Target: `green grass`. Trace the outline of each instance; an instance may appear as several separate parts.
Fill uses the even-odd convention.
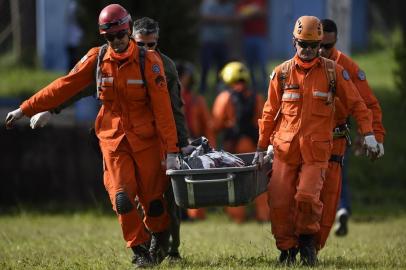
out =
[[[394,54],[393,50],[388,48],[388,49],[366,53],[360,54],[356,54],[353,58],[360,67],[362,69],[366,72],[368,81],[370,85],[374,90],[375,92],[380,93],[386,92],[388,91],[394,93],[396,89],[395,85],[395,81],[393,72],[397,66],[397,64],[394,60]]]
[[[10,216],[0,216],[0,269],[131,269],[131,251],[125,248],[117,220],[113,215],[82,214],[50,215],[25,214]],[[279,253],[274,246],[274,241],[270,232],[270,225],[251,222],[241,225],[228,222],[223,215],[210,215],[207,221],[192,223],[183,223],[181,229],[181,244],[180,251],[184,259],[180,263],[170,264],[165,261],[158,269],[261,269],[284,268],[277,264],[276,259]],[[344,238],[338,238],[332,235],[328,241],[327,247],[319,253],[319,266],[315,269],[401,269],[406,267],[406,231],[406,216],[380,218],[369,221],[351,221],[349,235]],[[304,269],[297,266],[292,268]]]

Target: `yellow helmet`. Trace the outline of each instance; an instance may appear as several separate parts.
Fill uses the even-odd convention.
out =
[[[249,83],[250,79],[250,75],[248,69],[244,64],[240,62],[235,61],[229,63],[224,66],[220,73],[220,78],[223,80],[225,84],[230,85],[239,81],[244,81],[248,83]]]
[[[293,33],[294,37],[297,39],[313,41],[321,41],[323,37],[323,30],[322,25],[320,21],[317,17],[313,16],[301,16],[296,22]]]

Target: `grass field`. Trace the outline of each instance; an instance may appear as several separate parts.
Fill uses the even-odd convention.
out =
[[[118,223],[113,214],[109,215],[78,213],[79,214],[53,215],[24,214],[9,216],[0,216],[0,270],[15,269],[131,269],[131,250],[125,249]],[[223,215],[212,214],[207,221],[182,223],[181,232],[182,237],[180,250],[183,257],[182,261],[171,264],[166,261],[157,269],[262,269],[285,268],[277,264],[278,251],[274,248],[274,241],[270,232],[270,225],[251,222],[241,225],[228,222]],[[406,269],[406,216],[375,218],[371,220],[351,221],[349,235],[344,238],[330,237],[326,247],[319,255],[319,265],[315,269]],[[303,267],[297,266],[292,269]]]

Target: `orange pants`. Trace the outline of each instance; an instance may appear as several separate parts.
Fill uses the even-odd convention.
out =
[[[104,162],[104,183],[105,187],[108,192],[114,211],[116,211],[121,226],[124,239],[127,241],[127,247],[133,247],[149,240],[150,236],[145,227],[152,232],[160,232],[165,230],[169,225],[169,217],[163,197],[164,192],[168,186],[168,179],[161,165],[159,142],[148,148],[137,152],[132,151],[128,141],[124,138],[116,150],[112,151],[108,150],[101,145]],[[137,210],[135,202],[136,197],[143,208],[145,215],[143,221]],[[118,194],[125,194],[127,200],[119,199]],[[126,209],[124,212],[118,211],[118,207]],[[129,203],[121,203],[124,201]]]
[[[320,199],[323,204],[323,210],[321,219],[320,224],[320,229],[316,236],[316,248],[319,250],[324,247],[334,222],[341,191],[341,172],[342,168],[340,162],[330,160],[329,165],[327,172],[325,181],[320,195]],[[346,148],[346,142],[345,138],[340,138],[333,140],[333,145],[332,156],[336,156],[341,157],[344,155]]]
[[[255,206],[255,212],[256,212],[255,216],[256,220],[262,222],[270,220],[270,210],[267,201],[268,201],[268,197],[267,193],[263,193],[254,200]],[[234,153],[241,153],[254,152],[256,149],[256,145],[251,138],[247,137],[243,137],[239,139],[238,144],[234,145],[231,141],[231,146],[227,148],[227,142],[224,143],[226,151]],[[247,220],[246,207],[244,206],[238,206],[236,207],[226,207],[225,211],[233,221],[237,223],[241,223]]]
[[[256,150],[256,145],[251,138],[247,137],[242,137],[235,146],[235,142],[225,141],[224,144],[224,149],[229,152],[234,153],[243,153],[252,152]],[[268,193],[263,193],[254,200],[255,206],[255,216],[256,220],[262,222],[270,220],[270,210],[268,204]],[[235,207],[226,207],[225,210],[231,219],[237,223],[241,223],[246,221],[247,217],[246,210],[246,206],[239,206]],[[188,216],[194,219],[205,219],[205,209],[201,208],[199,209],[188,209]]]
[[[320,227],[319,223],[322,213],[323,205],[319,198],[325,177],[328,162],[295,164],[289,164],[282,161],[275,157],[273,164],[273,171],[268,188],[270,210],[271,218],[272,232],[275,238],[278,249],[285,250],[298,246],[298,236],[301,234],[314,234],[319,231]]]

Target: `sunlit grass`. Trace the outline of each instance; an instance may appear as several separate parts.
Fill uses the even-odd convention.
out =
[[[0,269],[131,269],[131,252],[125,248],[118,223],[114,215],[73,214],[65,215],[39,215],[24,214],[15,216],[0,216]],[[158,269],[262,269],[283,268],[277,264],[276,259],[279,253],[270,232],[270,225],[251,222],[239,225],[230,222],[221,214],[211,215],[205,222],[183,223],[181,229],[181,253],[184,260],[175,264],[163,263]],[[326,247],[319,255],[319,266],[315,269],[404,269],[406,265],[406,232],[406,216],[384,217],[370,221],[362,221],[350,222],[350,234],[344,238],[330,237]]]

